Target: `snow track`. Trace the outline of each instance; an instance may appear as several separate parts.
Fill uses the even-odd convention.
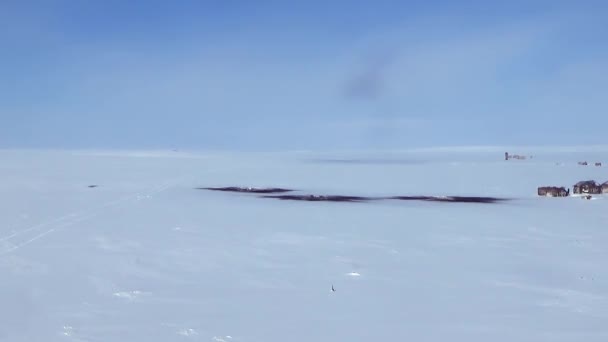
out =
[[[151,187],[145,191],[133,193],[105,203],[84,210],[62,215],[26,228],[11,233],[0,238],[0,256],[7,255],[40,239],[55,232],[60,231],[104,214],[109,210],[113,208],[121,208],[133,203],[149,198],[177,185],[180,181],[180,179],[166,181],[159,185]]]

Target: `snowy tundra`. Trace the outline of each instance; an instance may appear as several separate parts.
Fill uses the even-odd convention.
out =
[[[571,186],[580,180],[608,181],[607,168],[576,165],[579,160],[601,162],[608,149],[535,149],[512,151],[534,156],[526,160],[504,160],[504,149],[433,149],[392,152],[294,153],[230,153],[1,150],[0,155],[0,273],[0,341],[231,341],[235,342],[314,341],[608,341],[608,202],[601,195],[585,201],[579,197],[543,198],[535,196],[540,185]],[[220,193],[195,189],[216,186],[287,187],[309,194],[368,196],[426,195],[495,196],[511,200],[492,204],[379,201],[367,203],[339,203],[282,201],[245,193]]]

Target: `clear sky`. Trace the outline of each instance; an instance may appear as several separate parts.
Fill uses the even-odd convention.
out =
[[[425,146],[527,144],[605,144],[608,107],[608,1],[343,1],[255,1],[207,0],[189,1],[59,0],[37,1],[1,0],[0,11],[0,148],[177,148],[258,150],[346,148],[404,148]]]

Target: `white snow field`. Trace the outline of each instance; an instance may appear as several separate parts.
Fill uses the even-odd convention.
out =
[[[508,152],[534,155],[534,159],[503,161],[504,149],[433,149],[384,153],[360,152],[315,154],[306,152],[274,154],[156,152],[0,151],[0,341],[8,341],[412,341],[608,341],[608,201],[599,195],[590,201],[579,198],[538,198],[535,189],[542,185],[571,186],[580,180],[608,181],[608,149],[521,149]],[[270,186],[294,188],[304,193],[347,195],[468,195],[508,197],[513,200],[496,204],[378,201],[367,203],[303,202],[261,198],[254,194],[216,192],[193,189],[206,186]],[[581,160],[604,162],[604,167],[576,165]]]

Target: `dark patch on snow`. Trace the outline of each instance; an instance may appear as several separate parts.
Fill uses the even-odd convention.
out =
[[[495,203],[500,201],[504,201],[508,200],[503,198],[487,197],[481,197],[459,196],[393,196],[386,199],[403,200],[407,201],[410,200],[426,201],[441,202],[445,202],[468,203]]]
[[[88,185],[88,188],[95,188],[99,186],[97,185],[93,185],[95,184],[91,185]]]
[[[267,196],[261,196],[264,198],[273,198],[283,200],[309,201],[314,201],[337,202],[363,202],[373,200],[373,198],[367,197],[353,196],[331,195],[323,196],[325,195],[271,195]]]
[[[469,203],[495,203],[501,201],[507,201],[503,198],[485,197],[450,196],[404,196],[382,197],[344,196],[340,195],[271,195],[269,196],[261,196],[264,198],[271,198],[283,200],[312,201],[339,202],[363,202],[385,200],[419,201],[442,202]]]
[[[375,197],[340,195],[324,195],[302,194],[282,194],[285,193],[295,191],[295,190],[283,188],[263,188],[241,187],[229,186],[231,187],[205,187],[196,189],[203,190],[242,193],[267,194],[259,197],[266,198],[284,200],[322,202],[364,202],[386,200],[417,201],[442,202],[467,203],[494,203],[508,200],[504,198],[468,196],[403,196]]]
[[[200,190],[220,191],[227,192],[250,193],[264,194],[283,193],[290,192],[294,190],[282,188],[263,188],[241,187],[237,187],[231,186],[233,187],[210,187],[196,188]]]

